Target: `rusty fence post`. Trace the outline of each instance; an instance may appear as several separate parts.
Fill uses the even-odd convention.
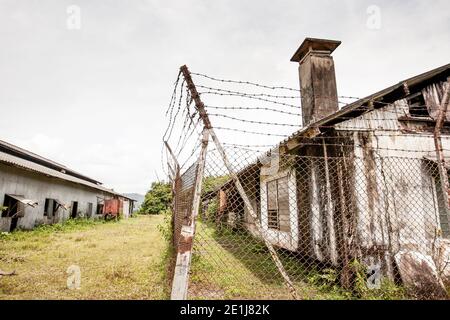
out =
[[[206,160],[206,156],[209,137],[209,130],[204,128],[203,133],[201,153],[197,162],[197,167],[194,188],[194,193],[190,218],[188,225],[182,225],[177,248],[177,256],[172,285],[171,300],[187,300],[189,273],[191,263],[193,244],[195,233],[196,219],[199,212],[202,188],[202,184]]]
[[[195,103],[195,105],[204,124],[204,128],[208,131],[218,151],[221,156],[225,166],[231,177],[249,213],[254,220],[256,228],[262,237],[267,248],[278,270],[282,276],[286,285],[294,299],[299,299],[294,285],[286,271],[273,245],[267,238],[258,219],[258,217],[242,185],[227,156],[223,147],[215,133],[212,127],[207,113],[204,104],[201,100],[186,64],[180,68],[192,97]]]

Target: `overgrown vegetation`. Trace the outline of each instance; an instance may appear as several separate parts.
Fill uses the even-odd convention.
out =
[[[114,223],[111,221],[106,221],[103,219],[93,219],[78,218],[74,219],[69,219],[59,223],[51,224],[45,224],[37,226],[31,230],[22,230],[18,229],[13,232],[4,232],[0,233],[0,240],[14,240],[16,241],[32,237],[39,236],[46,236],[57,233],[61,233],[75,231],[81,231],[89,228],[93,226],[108,223]]]
[[[172,214],[171,210],[165,210],[163,214],[163,218],[162,223],[158,224],[157,228],[165,242],[166,242],[165,249],[162,253],[161,257],[161,261],[159,267],[163,276],[164,287],[163,291],[166,298],[170,298],[172,280],[176,259],[175,250],[173,244],[173,235]]]
[[[168,209],[172,200],[171,187],[169,183],[163,182],[153,182],[150,189],[146,194],[139,213],[142,214],[160,214]]]
[[[203,194],[214,191],[220,186],[222,185],[230,179],[229,175],[224,175],[222,176],[208,176],[203,179],[202,190],[202,194]]]
[[[101,220],[75,219],[67,221],[66,223],[39,227],[30,231],[19,231],[2,235],[0,239],[0,269],[7,271],[16,270],[17,275],[0,278],[0,299],[163,299],[167,297],[165,290],[165,270],[160,266],[166,248],[166,243],[157,231],[157,226],[163,222],[163,216],[141,216],[131,219],[123,219],[117,222],[105,222]],[[66,271],[70,265],[78,265],[81,270],[81,288],[77,290],[69,290],[66,284],[68,275]]]
[[[217,188],[221,186],[229,180],[231,178],[227,175],[222,175],[224,176],[209,176],[204,178],[202,188],[202,195],[206,195],[207,193],[217,191]],[[217,197],[214,195],[209,201],[205,214],[206,214],[206,217],[212,217],[216,216],[219,204]]]
[[[198,222],[191,272],[190,294],[192,298],[254,299],[254,297],[268,299],[290,299],[291,297],[264,243],[242,230],[236,231],[229,228],[217,228],[213,225],[208,225],[203,222]],[[366,285],[367,270],[361,265],[354,265],[357,276],[354,290],[345,290],[340,284],[338,271],[332,268],[321,268],[312,262],[304,262],[287,250],[278,250],[280,259],[295,285],[298,294],[301,299],[399,299],[405,298],[404,290],[387,279],[383,279],[380,288],[371,290]],[[207,250],[202,243],[207,243]]]

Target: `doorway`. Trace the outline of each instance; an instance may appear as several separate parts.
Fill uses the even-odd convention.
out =
[[[6,194],[4,199],[3,206],[7,208],[6,209],[2,211],[2,212],[1,216],[11,218],[10,227],[9,231],[11,232],[15,230],[17,227],[20,214],[23,209],[20,202],[16,199]]]
[[[76,218],[78,213],[78,203],[77,201],[73,201],[72,204],[71,209],[71,213],[70,217],[72,218]]]

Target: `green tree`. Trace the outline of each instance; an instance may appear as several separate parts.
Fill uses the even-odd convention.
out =
[[[208,176],[204,178],[203,183],[202,192],[203,194],[209,192],[214,191],[220,186],[227,182],[231,178],[227,175],[222,175],[224,176]]]
[[[140,213],[145,214],[159,214],[163,212],[168,209],[171,202],[172,201],[171,188],[169,183],[161,182],[153,182],[150,190],[146,193],[144,201],[141,206]]]

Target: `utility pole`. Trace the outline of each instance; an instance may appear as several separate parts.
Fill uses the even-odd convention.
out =
[[[223,147],[216,135],[212,127],[203,102],[202,102],[187,66],[183,65],[180,69],[186,82],[188,88],[195,103],[195,105],[204,124],[204,129],[208,131],[216,147],[219,152],[230,175],[248,211],[254,220],[256,228],[262,237],[269,251],[271,256],[284,280],[294,299],[298,299],[297,293],[295,288],[279,258],[273,246],[263,233],[262,227],[254,210],[250,200],[247,195],[225,152]]]

